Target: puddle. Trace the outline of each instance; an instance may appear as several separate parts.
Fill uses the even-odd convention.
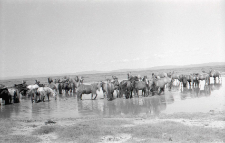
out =
[[[11,119],[53,119],[74,118],[98,116],[106,117],[119,115],[123,116],[130,115],[154,115],[156,116],[162,113],[170,114],[174,113],[183,112],[189,113],[200,112],[206,113],[212,110],[215,111],[225,111],[225,87],[222,86],[222,83],[214,83],[212,79],[212,83],[208,85],[201,84],[201,87],[194,87],[181,88],[178,84],[174,84],[171,90],[166,89],[162,95],[158,95],[146,97],[141,97],[141,91],[139,91],[139,99],[137,96],[131,99],[119,98],[112,101],[108,101],[105,99],[103,99],[103,95],[102,91],[98,92],[98,96],[96,100],[91,100],[91,95],[83,95],[83,101],[77,100],[76,94],[71,93],[67,94],[59,95],[56,101],[53,97],[50,102],[32,103],[30,99],[21,99],[21,103],[4,106],[0,106],[0,118]],[[114,92],[114,97],[116,97],[116,92]]]

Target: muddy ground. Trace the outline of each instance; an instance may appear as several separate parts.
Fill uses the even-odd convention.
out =
[[[180,113],[168,115],[169,114],[162,114],[158,117],[154,116],[146,116],[146,115],[135,117],[118,116],[109,118],[88,117],[76,118],[70,118],[51,120],[21,120],[13,119],[7,120],[5,119],[0,121],[1,128],[0,129],[0,137],[2,142],[76,142],[80,143],[93,142],[97,142],[101,143],[106,142],[120,143],[125,142],[125,143],[148,142],[221,142],[225,142],[225,138],[224,134],[225,130],[225,112],[220,112],[210,111],[207,113],[193,113],[195,114]]]

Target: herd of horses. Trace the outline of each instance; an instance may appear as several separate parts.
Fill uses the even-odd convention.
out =
[[[61,79],[55,79],[54,82],[52,78],[48,78],[48,84],[40,84],[40,82],[36,80],[34,85],[28,85],[25,83],[19,84],[15,84],[11,87],[5,87],[4,85],[0,85],[0,98],[5,99],[5,104],[18,103],[20,102],[20,95],[30,97],[32,102],[38,102],[43,101],[44,103],[46,97],[49,99],[50,96],[57,98],[56,94],[61,94],[64,92],[69,93],[67,92],[72,92],[76,93],[78,99],[82,100],[82,94],[91,94],[91,99],[95,99],[96,99],[97,95],[97,89],[99,92],[101,88],[105,99],[106,96],[108,100],[113,100],[114,91],[116,91],[117,98],[122,98],[124,95],[126,99],[134,97],[132,94],[137,95],[139,90],[141,90],[144,97],[150,95],[150,94],[154,95],[156,94],[160,95],[165,89],[166,84],[171,89],[172,84],[175,80],[179,82],[185,88],[189,83],[189,86],[199,86],[200,81],[204,80],[206,85],[210,83],[210,77],[213,77],[215,81],[217,77],[219,79],[222,77],[219,71],[211,69],[208,72],[202,71],[202,73],[180,74],[172,72],[166,73],[160,72],[162,73],[152,73],[151,78],[149,78],[146,76],[142,77],[134,75],[130,73],[126,74],[128,78],[119,82],[118,78],[116,76],[112,76],[112,79],[106,79],[106,81],[100,81],[95,83],[89,84],[84,84],[82,77],[77,76],[74,78],[68,77],[66,76]],[[93,94],[95,97],[93,98]]]

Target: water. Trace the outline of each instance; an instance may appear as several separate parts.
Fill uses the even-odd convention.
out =
[[[131,99],[119,98],[112,101],[108,101],[105,99],[103,97],[102,91],[98,92],[98,96],[96,100],[91,100],[91,95],[83,95],[83,101],[77,100],[76,95],[72,93],[67,94],[59,95],[57,99],[51,98],[50,102],[31,103],[31,100],[26,98],[25,99],[21,99],[21,103],[13,104],[11,105],[1,106],[0,111],[0,118],[11,119],[51,119],[55,118],[59,119],[66,118],[73,118],[95,116],[100,116],[105,117],[119,115],[143,115],[147,114],[156,116],[162,113],[170,114],[182,112],[186,113],[190,113],[201,112],[206,113],[211,110],[218,111],[225,111],[225,87],[222,86],[222,82],[215,83],[211,79],[212,83],[209,85],[204,85],[204,82],[201,82],[201,86],[193,88],[192,87],[182,88],[179,86],[173,86],[171,90],[166,89],[165,93],[161,95],[157,95],[150,97],[141,97],[141,91],[139,91],[139,98],[135,97]]]

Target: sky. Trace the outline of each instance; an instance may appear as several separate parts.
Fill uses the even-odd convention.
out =
[[[74,73],[84,71],[106,71],[122,69],[134,69],[168,65],[180,65],[197,64],[211,62],[225,62],[225,2],[221,0],[144,0],[73,0],[0,0],[0,78],[5,78],[18,76],[52,74],[59,74]]]

